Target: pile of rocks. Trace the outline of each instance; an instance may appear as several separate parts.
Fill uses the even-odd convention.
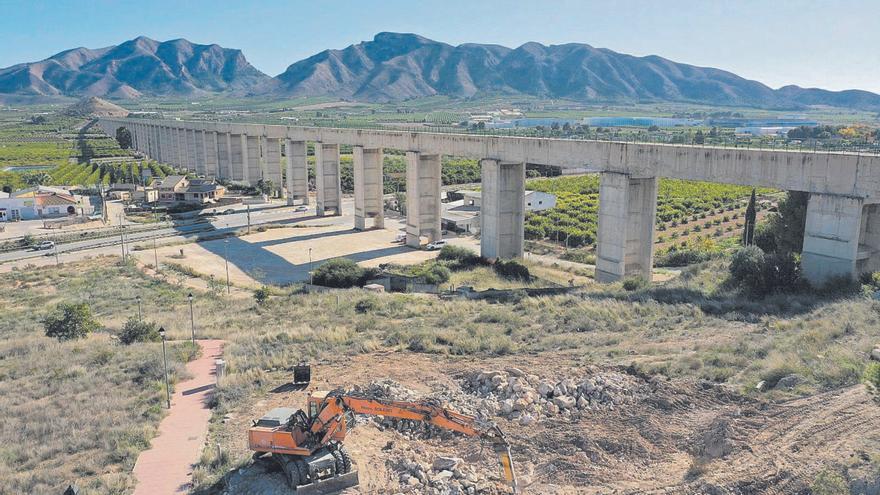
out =
[[[465,376],[463,388],[471,393],[483,398],[480,404],[481,412],[488,416],[495,415],[518,421],[524,427],[546,417],[578,415],[587,411],[608,410],[630,403],[651,392],[652,386],[638,377],[616,371],[601,371],[591,367],[587,376],[578,379],[546,380],[532,374],[528,374],[517,368],[508,368],[503,371],[490,371],[476,372]]]
[[[405,458],[399,458],[388,461],[389,467],[398,474],[401,493],[413,493],[437,495],[468,495],[500,493],[499,485],[494,481],[488,481],[489,478],[498,478],[487,473],[480,472],[473,466],[467,465],[460,457],[441,457],[436,458],[430,466],[413,459]]]

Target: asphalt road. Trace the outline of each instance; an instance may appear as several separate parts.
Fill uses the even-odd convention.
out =
[[[209,221],[205,223],[183,224],[178,226],[128,234],[124,237],[126,244],[164,238],[193,239],[206,232],[222,233],[231,231],[248,225],[248,216],[246,210],[240,210],[233,214],[221,215],[214,217],[207,217]],[[250,211],[250,222],[252,226],[262,224],[301,220],[315,216],[314,205],[310,205],[310,210],[303,212],[296,212],[294,207],[264,208]],[[58,254],[116,246],[120,246],[122,242],[121,237],[117,236],[86,240],[60,244],[56,245]],[[15,261],[46,256],[51,257],[55,255],[55,249],[41,251],[27,250],[15,251],[0,253],[0,263]],[[343,217],[326,217],[334,222],[340,221]],[[343,212],[347,207],[344,203]]]

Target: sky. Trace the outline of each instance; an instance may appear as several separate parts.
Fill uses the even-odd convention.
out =
[[[532,40],[549,45],[576,42],[640,56],[659,55],[677,62],[725,69],[776,88],[789,84],[830,89],[863,89],[880,93],[880,0],[602,0],[437,0],[330,1],[270,0],[0,0],[0,67],[40,60],[60,51],[81,46],[96,48],[112,45],[143,35],[163,41],[182,37],[194,42],[242,49],[247,59],[257,68],[274,77],[289,65],[324,49],[339,48],[370,39],[381,31],[411,32],[446,43],[490,43],[515,47]]]

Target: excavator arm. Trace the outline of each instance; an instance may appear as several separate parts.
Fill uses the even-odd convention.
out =
[[[445,429],[490,441],[500,458],[502,477],[511,488],[514,494],[519,493],[512,461],[509,444],[500,428],[493,424],[480,422],[477,418],[459,413],[443,407],[433,401],[398,401],[364,397],[339,393],[333,393],[326,397],[317,415],[313,420],[310,429],[312,434],[320,437],[319,441],[322,445],[328,443],[346,428],[344,415],[348,412],[369,415],[421,421]]]

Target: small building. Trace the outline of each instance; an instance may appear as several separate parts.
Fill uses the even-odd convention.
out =
[[[555,195],[549,193],[538,191],[527,191],[525,193],[525,211],[543,211],[555,207],[556,203],[556,199]],[[464,205],[476,207],[479,211],[481,204],[482,196],[480,191],[458,191],[463,197]]]
[[[153,203],[158,201],[159,197],[159,191],[153,187],[127,183],[120,184],[112,184],[107,194],[110,198],[125,201],[131,201],[141,203]]]
[[[92,213],[92,207],[85,197],[72,194],[68,190],[46,186],[40,186],[15,192],[4,198],[0,198],[0,222],[25,220],[46,219],[80,215],[88,215]]]
[[[224,196],[226,191],[225,187],[211,180],[205,179],[189,179],[185,176],[171,175],[157,181],[154,185],[158,192],[158,201],[161,203],[173,204],[178,203],[197,203],[202,204],[215,202]]]
[[[479,217],[482,197],[480,191],[465,190],[447,193],[449,198],[461,198],[443,204],[441,215],[441,221],[444,228],[460,232],[479,232],[480,224]],[[556,207],[556,195],[538,191],[525,191],[525,211],[541,211]]]

